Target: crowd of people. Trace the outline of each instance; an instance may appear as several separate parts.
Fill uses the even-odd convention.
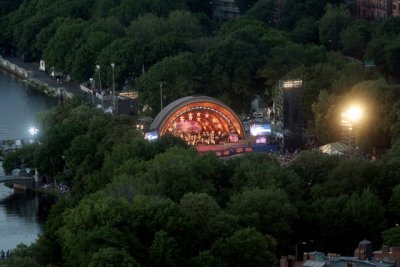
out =
[[[43,189],[47,189],[54,190],[58,193],[62,195],[67,195],[70,191],[70,187],[62,183],[54,182],[52,183],[45,183],[41,185],[42,190]]]
[[[280,165],[286,167],[290,165],[296,158],[297,154],[298,154],[297,151],[296,151],[292,153],[288,153],[282,154],[277,155],[277,159]]]

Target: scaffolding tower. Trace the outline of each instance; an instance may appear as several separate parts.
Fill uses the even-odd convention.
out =
[[[283,148],[296,149],[302,147],[302,87],[303,83],[302,80],[286,80],[281,82],[280,80],[275,92],[274,107],[275,120],[274,123],[277,131],[283,134]]]
[[[346,145],[346,149],[344,153],[345,157],[358,157],[360,153],[359,152],[356,145],[356,140],[355,125],[350,122],[349,120],[344,119],[341,121],[342,135],[342,142]]]

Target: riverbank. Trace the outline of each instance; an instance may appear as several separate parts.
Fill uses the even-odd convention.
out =
[[[22,79],[22,81],[39,91],[45,94],[50,97],[61,97],[71,98],[75,95],[79,96],[80,91],[79,84],[71,83],[59,83],[59,81],[52,79],[50,76],[36,68],[36,63],[26,63],[21,61],[14,57],[6,58],[0,56],[0,68]]]
[[[53,78],[52,76],[39,69],[39,62],[25,62],[16,57],[8,57],[0,56],[0,68],[19,77],[24,82],[33,88],[41,92],[50,97],[57,98],[63,97],[68,98],[77,97],[95,105],[103,107],[105,111],[111,106],[111,100],[109,96],[104,96],[100,94],[96,93],[95,97],[88,97],[93,93],[90,89],[77,82],[71,81],[67,81]]]

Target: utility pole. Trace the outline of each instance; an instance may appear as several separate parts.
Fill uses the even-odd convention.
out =
[[[113,87],[112,103],[113,109],[113,113],[114,115],[116,111],[115,100],[115,79],[114,74],[115,64],[113,63],[111,63],[112,71]]]
[[[163,81],[161,82],[159,82],[160,88],[160,105],[161,109],[160,110],[164,109],[163,108],[163,95],[162,90],[163,84],[167,83]]]
[[[100,94],[102,98],[101,97],[102,103],[102,108],[104,108],[103,101],[102,87],[101,82],[100,69],[100,65],[96,65],[96,68],[98,72],[99,80]]]

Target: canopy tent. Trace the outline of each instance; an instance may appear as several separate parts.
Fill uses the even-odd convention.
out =
[[[330,155],[343,155],[349,148],[350,147],[346,144],[341,142],[333,142],[335,143],[330,143],[323,146],[319,147],[319,150],[324,153],[326,153]]]

